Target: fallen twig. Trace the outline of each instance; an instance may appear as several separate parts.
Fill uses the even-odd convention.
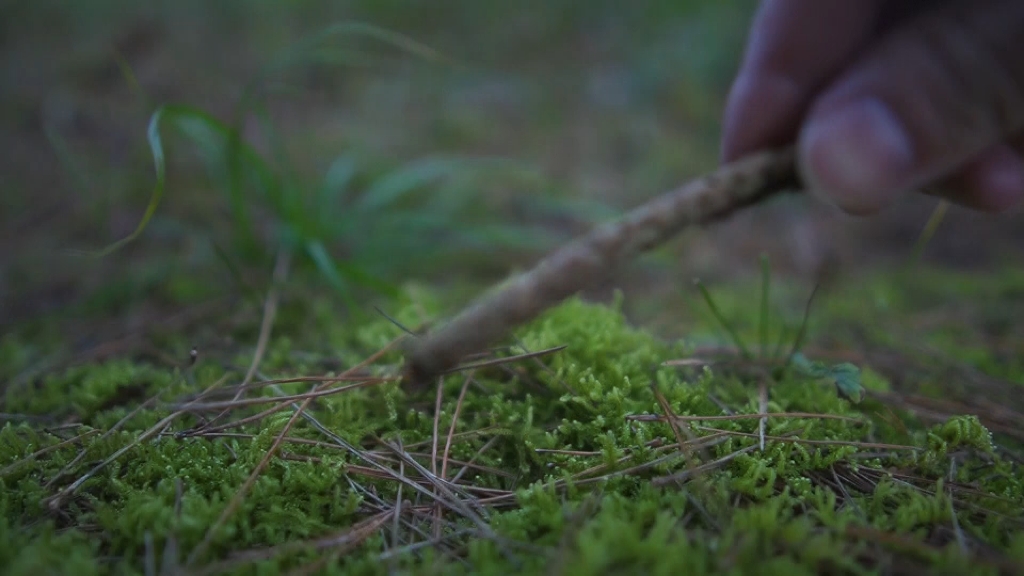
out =
[[[760,201],[776,193],[799,188],[792,147],[779,150],[757,153],[725,166],[636,208],[620,220],[603,225],[551,254],[531,270],[478,300],[446,325],[422,338],[415,340],[408,354],[404,374],[406,382],[415,386],[425,386],[435,377],[448,371],[466,356],[492,344],[513,328],[585,288],[643,252],[661,244],[689,226],[706,224],[724,218],[737,210]]]

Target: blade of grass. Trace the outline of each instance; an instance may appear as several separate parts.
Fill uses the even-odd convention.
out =
[[[356,266],[342,263],[332,258],[323,243],[317,240],[307,241],[305,248],[308,255],[344,300],[351,310],[356,311],[358,307],[347,285],[346,281],[375,290],[391,297],[396,297],[399,292],[397,288],[386,282],[375,277]]]
[[[155,212],[160,203],[164,193],[166,174],[166,168],[163,148],[159,131],[159,124],[167,109],[166,107],[159,107],[151,118],[147,130],[147,138],[153,157],[156,177],[156,181],[144,214],[134,230],[127,236],[97,251],[86,253],[96,258],[102,258],[116,251],[125,245],[133,241],[142,234]]]
[[[82,195],[90,194],[95,188],[86,170],[81,165],[65,139],[50,122],[44,122],[43,129],[44,134],[59,163],[62,165],[64,172],[68,173],[72,178],[76,187]]]
[[[913,247],[909,262],[909,267],[915,267],[919,264],[925,250],[930,241],[934,236],[937,230],[944,218],[950,205],[948,201],[944,200],[940,200],[938,204],[932,212],[928,220]]]
[[[767,384],[764,378],[760,378],[758,385],[758,412],[761,416],[758,422],[758,443],[760,451],[763,453],[765,449],[765,437],[768,418],[767,419],[769,396]]]
[[[212,238],[208,238],[209,243],[216,257],[228,270],[230,275],[242,290],[246,298],[252,302],[257,303],[262,300],[262,296],[256,288],[246,281],[240,269],[232,257],[224,248],[221,244]]]
[[[348,197],[352,192],[352,184],[358,172],[356,160],[351,154],[342,154],[334,159],[327,170],[314,200],[314,204],[319,217],[320,237],[328,236],[330,230],[336,226],[338,210],[346,204]]]
[[[144,90],[133,69],[122,52],[115,48],[112,51],[112,55],[115,62],[132,95],[139,99],[145,105],[151,108],[149,95]]]
[[[274,125],[269,111],[263,103],[253,103],[252,113],[270,145],[273,156],[275,172],[280,185],[269,189],[267,197],[270,207],[282,227],[281,234],[285,237],[278,240],[299,244],[309,238],[318,236],[319,228],[315,211],[305,204],[303,191],[300,186],[301,179],[289,158],[284,140]]]
[[[809,296],[804,309],[801,322],[796,335],[790,352],[784,365],[788,365],[792,362],[793,358],[802,347],[806,336],[806,331],[812,304],[820,286],[820,283],[816,283]]]
[[[790,331],[790,327],[787,322],[781,324],[775,345],[772,352],[771,359],[773,361],[779,361],[786,339]]]
[[[365,23],[354,21],[346,21],[331,25],[283,50],[273,57],[245,87],[234,112],[234,119],[227,144],[225,156],[228,175],[228,195],[237,220],[242,223],[244,214],[244,200],[242,192],[242,166],[239,153],[242,148],[241,135],[242,129],[251,111],[260,116],[261,100],[274,75],[286,69],[308,63],[352,64],[354,52],[326,45],[329,41],[344,37],[363,37],[375,40],[427,61],[442,62],[447,61],[440,53],[404,35]],[[267,194],[272,197],[280,195],[280,186],[268,187]],[[252,238],[251,226],[246,226],[244,238]]]
[[[279,53],[262,71],[260,79],[266,78],[272,74],[291,66],[313,55],[323,58],[327,54],[321,46],[326,42],[336,37],[355,36],[362,36],[376,40],[408,54],[429,62],[452,64],[453,62],[436,50],[414,40],[408,36],[366,23],[355,21],[345,21],[330,25],[321,31],[302,40],[291,47]]]
[[[352,210],[363,215],[376,214],[392,206],[429,183],[456,174],[469,164],[466,160],[447,158],[427,158],[414,161],[401,168],[382,177],[375,182],[353,203]]]
[[[204,150],[211,171],[216,173],[218,164],[211,161],[218,156],[230,152],[238,166],[229,161],[228,179],[241,181],[242,160],[261,188],[272,192],[278,186],[274,173],[258,153],[252,147],[242,144],[235,131],[205,111],[190,106],[174,105],[161,105],[151,116],[147,131],[147,141],[153,158],[156,181],[145,211],[135,229],[127,236],[97,251],[86,253],[96,257],[104,257],[118,250],[141,235],[154,215],[166,191],[166,160],[161,129],[162,123],[168,123]],[[234,222],[243,237],[250,241],[255,238],[245,199],[239,194],[229,196]],[[240,175],[232,175],[233,170]]]
[[[769,335],[768,320],[769,322],[769,301],[770,279],[770,264],[767,254],[762,254],[760,260],[762,276],[761,281],[761,295],[759,325],[760,354],[761,358],[766,358]]]
[[[697,279],[694,284],[700,292],[713,316],[720,325],[726,332],[735,345],[739,350],[744,359],[752,359],[752,356],[733,326],[725,317],[715,302],[710,293],[701,280]]]

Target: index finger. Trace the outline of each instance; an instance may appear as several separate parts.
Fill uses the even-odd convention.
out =
[[[741,68],[731,88],[724,117],[722,156],[725,162],[762,148],[778,146],[794,141],[801,120],[817,91],[838,74],[870,40],[877,28],[884,0],[764,0],[755,16]]]

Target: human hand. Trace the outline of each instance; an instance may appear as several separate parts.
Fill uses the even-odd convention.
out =
[[[956,203],[987,211],[1005,211],[1024,199],[1024,0],[763,0],[754,22],[741,69],[733,85],[725,112],[722,156],[726,162],[759,149],[796,143],[800,170],[807,186],[851,214],[876,214],[905,191],[928,188]]]

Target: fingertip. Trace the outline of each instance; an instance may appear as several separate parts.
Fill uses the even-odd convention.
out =
[[[760,149],[792,143],[796,136],[800,122],[816,92],[844,68],[849,61],[871,38],[884,0],[763,0],[755,13],[741,68],[730,90],[724,115],[720,156],[723,161],[731,161]]]
[[[744,154],[745,147],[743,141],[745,137],[743,117],[750,115],[745,113],[745,108],[749,107],[750,97],[749,81],[746,74],[741,73],[736,78],[730,88],[727,98],[722,121],[720,155],[720,160],[724,163],[730,162],[737,159]]]
[[[903,190],[914,175],[914,148],[898,117],[883,103],[877,99],[870,98],[813,113],[800,134],[798,145],[798,159],[800,172],[809,190],[813,193],[853,215],[867,215],[877,213],[887,206],[899,192]]]
[[[833,203],[851,214],[877,213],[901,193],[918,190],[940,178],[956,173],[949,197],[958,203],[989,211],[1006,211],[1021,201],[1024,174],[1020,156],[1007,148],[995,156],[981,157],[976,165],[966,165],[1022,127],[1024,98],[1005,87],[1019,84],[1022,68],[1003,66],[1019,46],[1020,30],[1024,20],[1024,3],[1007,0],[992,0],[973,10],[967,1],[941,3],[888,31],[818,97],[800,136],[799,156],[805,181]]]
[[[945,195],[951,200],[975,209],[993,213],[1006,212],[1020,205],[1024,198],[1024,161],[1016,150],[1006,144],[1001,144],[988,150],[962,168],[955,177],[950,179],[951,187],[956,191]]]
[[[722,140],[720,155],[723,162],[728,162],[763,148],[779,146],[792,141],[796,134],[806,92],[798,81],[783,75],[768,73],[740,72],[730,90],[723,119]]]

